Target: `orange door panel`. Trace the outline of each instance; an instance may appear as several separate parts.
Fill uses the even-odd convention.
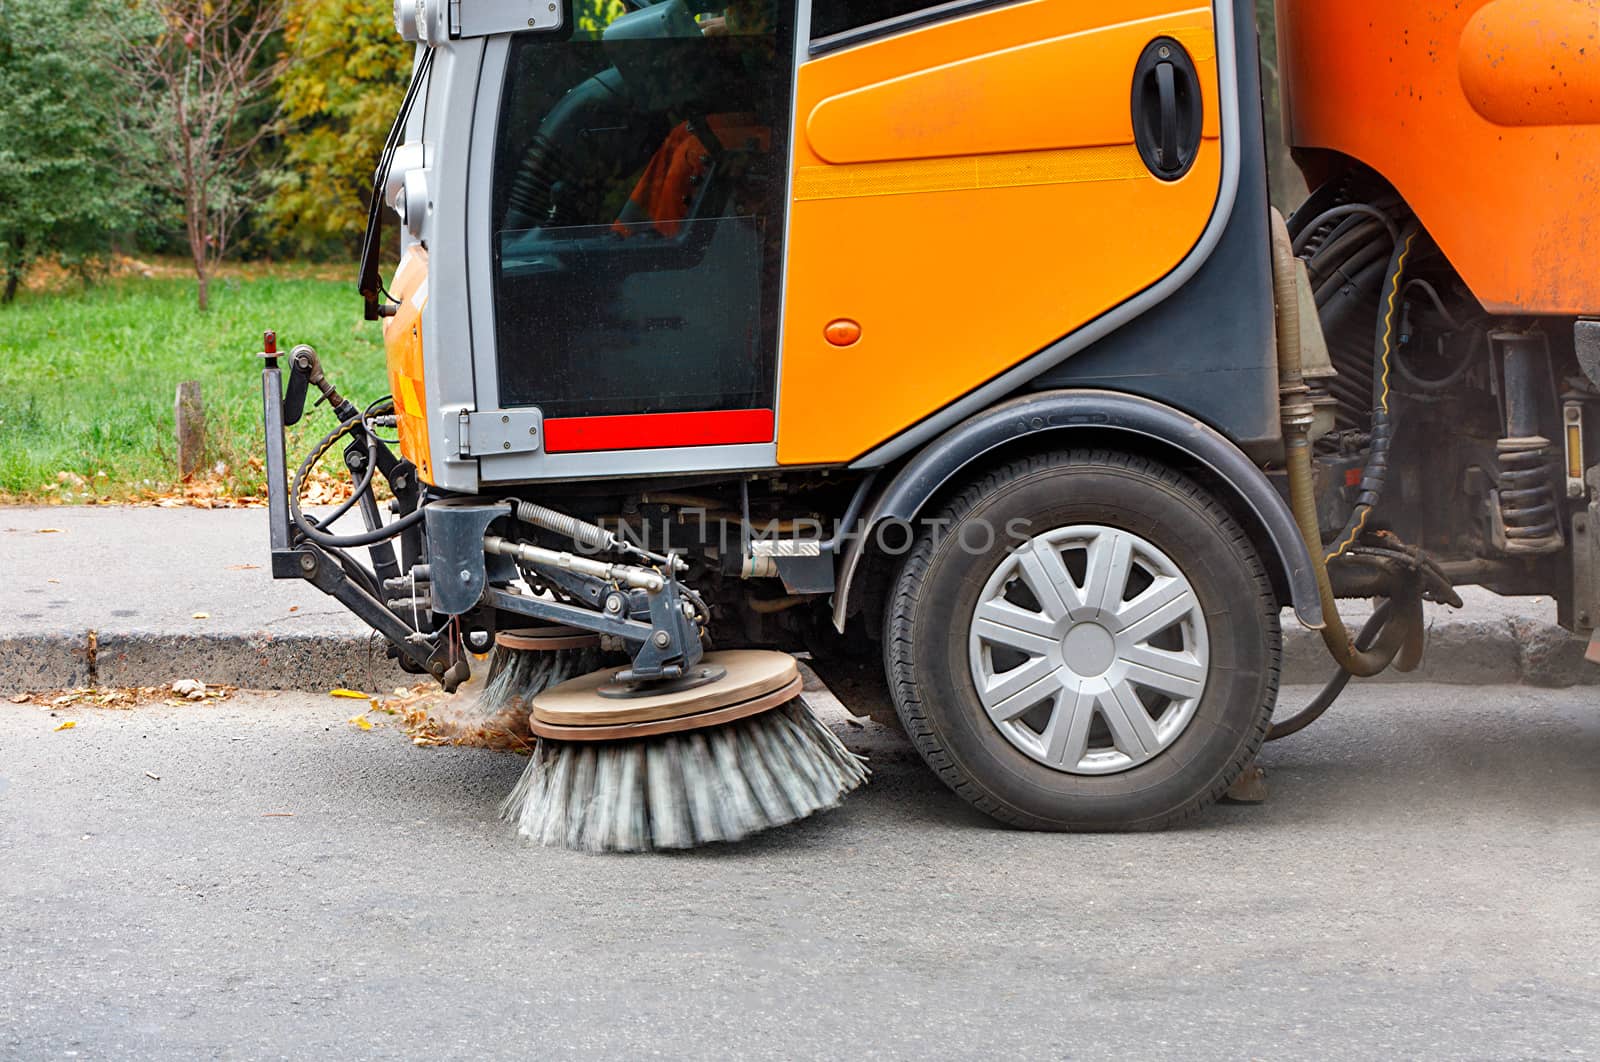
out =
[[[1600,311],[1600,19],[1599,0],[1280,0],[1278,20],[1289,141],[1297,147],[1329,149],[1351,156],[1378,171],[1403,196],[1475,295],[1493,313],[1591,313]]]
[[[850,461],[1125,300],[1170,271],[1197,241],[1213,210],[1222,169],[1212,8],[1161,0],[1108,4],[1095,0],[1033,0],[906,33],[813,60],[800,67],[796,103],[797,135],[779,402],[779,461],[787,465]],[[1131,99],[1135,63],[1149,41],[1165,35],[1183,44],[1199,74],[1204,120],[1199,152],[1189,173],[1171,183],[1151,176],[1134,145]]]

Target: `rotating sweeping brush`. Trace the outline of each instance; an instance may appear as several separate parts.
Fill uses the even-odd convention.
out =
[[[599,638],[592,633],[568,627],[546,626],[497,632],[487,671],[486,683],[475,703],[476,710],[485,720],[509,711],[524,712],[531,698],[545,690],[593,670],[600,663]]]
[[[607,669],[571,680],[533,697],[530,727],[539,740],[521,779],[502,805],[501,816],[539,843],[593,851],[634,851],[731,841],[832,808],[868,777],[863,763],[796,698],[802,685],[794,658],[778,652],[738,650],[707,654],[690,682],[652,688],[619,685]]]

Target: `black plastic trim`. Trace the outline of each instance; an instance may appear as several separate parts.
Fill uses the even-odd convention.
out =
[[[881,492],[841,559],[834,603],[834,622],[841,630],[850,610],[855,577],[867,545],[880,522],[913,520],[928,501],[963,470],[991,451],[1029,436],[1071,430],[1100,436],[1133,435],[1158,441],[1198,461],[1230,487],[1272,545],[1278,567],[1298,618],[1307,627],[1321,628],[1323,617],[1312,562],[1287,504],[1261,470],[1233,442],[1190,415],[1150,399],[1097,389],[1073,389],[1038,393],[1009,400],[963,421],[923,447]]]

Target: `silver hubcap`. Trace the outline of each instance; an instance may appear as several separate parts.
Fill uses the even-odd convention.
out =
[[[1031,538],[1010,554],[987,580],[974,612],[969,641],[971,670],[979,698],[995,726],[1016,748],[1045,765],[1071,774],[1104,774],[1125,770],[1147,761],[1171,745],[1191,722],[1205,688],[1209,658],[1205,618],[1191,584],[1170,558],[1146,540],[1125,530],[1097,525],[1073,525]]]

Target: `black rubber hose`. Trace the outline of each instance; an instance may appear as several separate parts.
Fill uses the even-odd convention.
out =
[[[1314,281],[1319,282],[1342,265],[1349,261],[1355,252],[1370,244],[1387,245],[1390,241],[1384,238],[1384,231],[1378,223],[1364,217],[1358,217],[1355,225],[1338,227],[1327,241],[1322,244],[1306,259],[1308,271]]]
[[[357,423],[361,424],[365,438],[366,462],[361,478],[356,482],[349,497],[337,506],[334,511],[315,523],[320,527],[330,526],[358,503],[361,497],[373,484],[377,469],[377,446],[375,435],[366,423],[367,418],[373,415],[375,408],[387,402],[392,404],[392,396],[385,396],[370,404],[359,416],[342,422],[329,441],[319,444],[316,460],[331,447],[331,443],[354,428]]]
[[[1326,304],[1343,285],[1356,282],[1366,275],[1365,271],[1375,264],[1383,267],[1389,258],[1388,245],[1385,241],[1377,240],[1358,248],[1343,261],[1313,284],[1314,300],[1319,308]]]
[[[1380,498],[1386,481],[1388,452],[1393,433],[1389,412],[1389,377],[1398,325],[1398,297],[1406,261],[1418,230],[1416,223],[1412,221],[1397,242],[1390,260],[1385,283],[1380,290],[1379,312],[1375,332],[1373,396],[1373,424],[1369,455],[1360,482],[1358,498],[1349,518],[1326,553],[1325,560],[1332,560],[1356,541]]]
[[[346,548],[372,545],[385,541],[421,521],[424,516],[424,509],[420,507],[413,512],[380,528],[357,534],[334,536],[320,530],[314,524],[308,524],[297,519],[297,528],[310,540],[320,545],[332,548]]]
[[[1407,383],[1418,390],[1427,393],[1447,391],[1464,378],[1474,365],[1479,345],[1487,342],[1487,333],[1475,329],[1471,334],[1467,350],[1453,369],[1444,376],[1434,379],[1428,379],[1417,376],[1413,371],[1407,368],[1404,360],[1399,358],[1394,359],[1394,368]]]
[[[1292,250],[1298,256],[1318,230],[1327,222],[1353,214],[1360,214],[1370,216],[1380,221],[1388,231],[1392,240],[1398,241],[1400,234],[1392,219],[1384,212],[1368,204],[1360,203],[1351,203],[1330,208],[1313,218],[1293,241]]]
[[[1316,696],[1306,706],[1289,718],[1273,724],[1267,734],[1265,741],[1274,741],[1292,735],[1320,718],[1341,694],[1354,675],[1341,667],[1325,684]],[[1381,602],[1359,631],[1354,641],[1358,651],[1370,650],[1393,608],[1393,601],[1386,599]]]
[[[317,460],[359,421],[358,417],[343,422],[318,443],[300,466],[290,486],[289,508],[291,518],[297,529],[304,537],[317,544],[330,548],[344,548],[373,545],[391,538],[422,520],[425,511],[421,506],[411,513],[380,528],[349,535],[335,536],[321,529],[316,522],[301,512],[299,499],[305,478]],[[334,518],[348,511],[350,499],[335,512]],[[376,463],[369,458],[369,470],[363,481],[370,482],[370,468]],[[352,498],[360,497],[358,492]]]

